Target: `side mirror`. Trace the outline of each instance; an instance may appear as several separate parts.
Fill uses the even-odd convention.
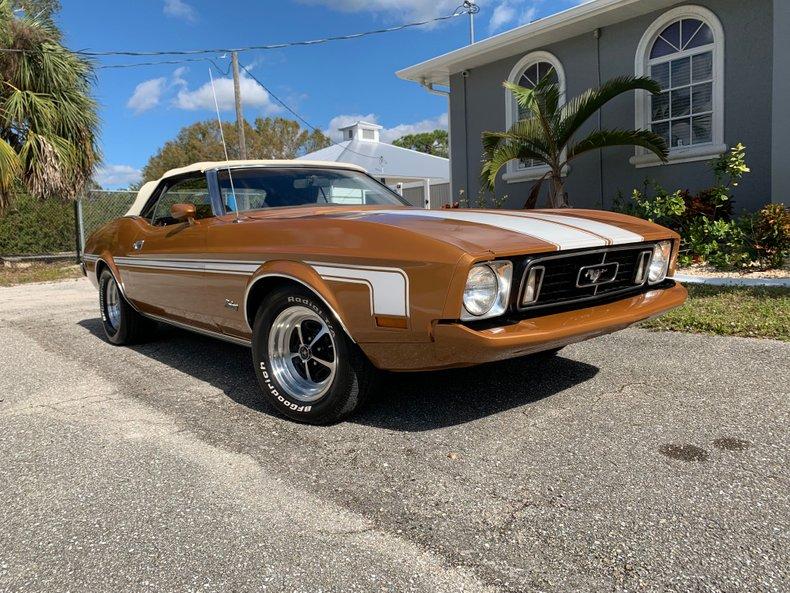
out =
[[[179,221],[184,220],[190,221],[196,217],[196,209],[194,204],[180,203],[171,205],[171,217]]]

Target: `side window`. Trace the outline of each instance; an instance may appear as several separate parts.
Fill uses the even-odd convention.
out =
[[[196,219],[201,219],[213,216],[207,181],[204,175],[196,178],[184,179],[165,189],[146,218],[150,219],[152,225],[163,226],[180,222],[171,217],[171,207],[175,204],[185,203],[194,205],[196,210]]]

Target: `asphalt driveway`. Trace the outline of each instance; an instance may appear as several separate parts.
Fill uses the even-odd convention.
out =
[[[101,339],[95,291],[84,280],[0,289],[0,591],[553,591],[787,591],[790,556],[789,446],[790,345],[772,341],[649,332],[635,329],[572,346],[549,362],[518,360],[468,370],[384,377],[372,403],[353,420],[326,429],[297,425],[271,415],[260,401],[247,350],[177,330],[164,330],[157,341],[131,349],[113,347]]]

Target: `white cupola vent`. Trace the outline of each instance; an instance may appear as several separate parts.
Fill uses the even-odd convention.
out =
[[[373,142],[379,142],[380,140],[379,132],[382,128],[382,126],[367,122],[362,121],[358,121],[353,124],[338,129],[342,133],[343,141],[353,140]]]

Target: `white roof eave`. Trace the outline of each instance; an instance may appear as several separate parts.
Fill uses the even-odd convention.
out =
[[[402,79],[427,84],[449,85],[450,76],[463,70],[473,68],[556,42],[672,5],[677,0],[591,0],[569,9],[491,37],[484,40],[398,71],[396,75]]]

